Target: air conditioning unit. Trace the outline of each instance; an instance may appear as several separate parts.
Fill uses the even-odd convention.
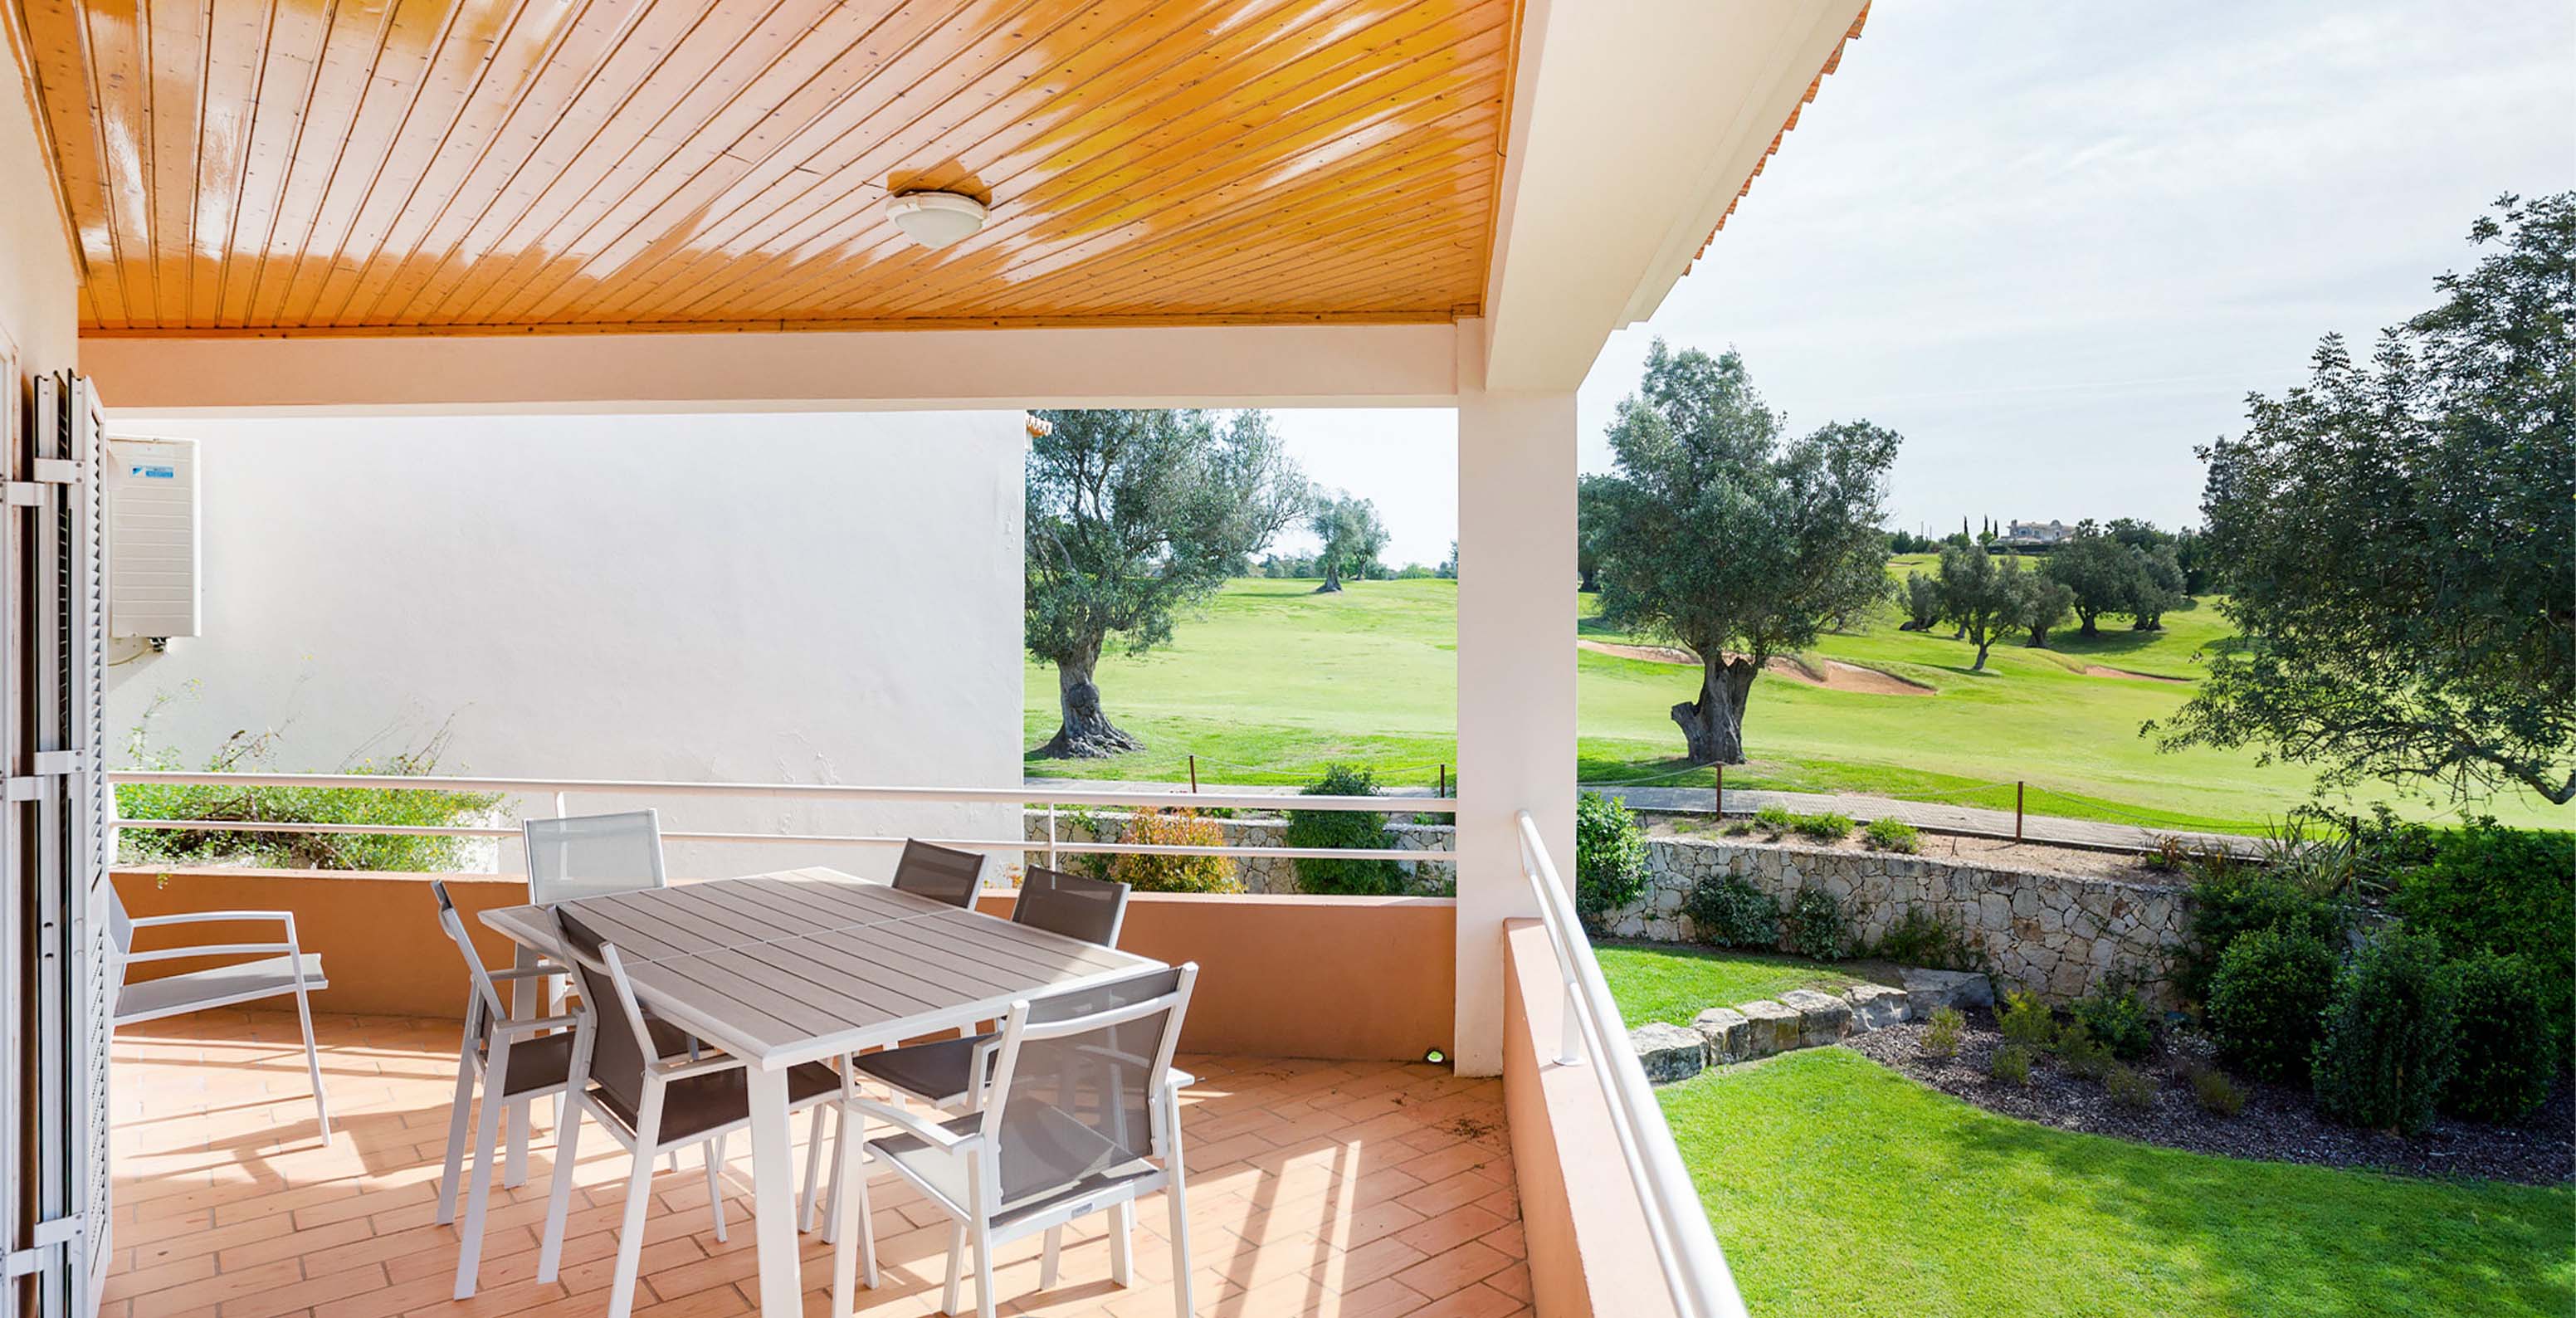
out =
[[[106,570],[108,581],[108,625],[110,637],[160,639],[201,635],[200,539],[201,504],[197,440],[113,438],[108,439]]]

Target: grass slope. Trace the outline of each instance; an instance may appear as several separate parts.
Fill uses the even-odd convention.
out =
[[[1701,1010],[1769,998],[1798,988],[1815,988],[1837,993],[1864,981],[1823,964],[1779,955],[1646,944],[1622,944],[1596,940],[1594,949],[1624,1023],[1632,1028],[1654,1020],[1687,1026]]]
[[[1866,1314],[1876,1318],[2374,1318],[2561,1315],[2576,1311],[2576,1197],[2564,1188],[2437,1182],[2334,1169],[2211,1157],[2061,1131],[1992,1114],[1893,1074],[1844,1049],[1819,1049],[1707,1075],[1660,1091],[1663,1106],[1751,1312],[1775,1314]]]
[[[2083,675],[2084,664],[2185,677],[2200,671],[2192,655],[2225,634],[2215,610],[2206,606],[2172,616],[2158,634],[2115,629],[2087,641],[2068,629],[2043,652],[2011,642],[1994,647],[1985,673],[1970,674],[1971,650],[1945,634],[1898,633],[1892,609],[1861,630],[1823,638],[1815,654],[1896,672],[1939,688],[1930,698],[1830,690],[1766,675],[1756,683],[1746,723],[1753,763],[1728,771],[1730,786],[1863,791],[2011,809],[2014,779],[2028,780],[2034,812],[2182,827],[2257,828],[2308,797],[2312,776],[2294,766],[2258,766],[2251,754],[2201,750],[2161,755],[2138,729],[2188,698],[2188,684]],[[1103,761],[1028,761],[1031,774],[1172,781],[1184,778],[1192,751],[1209,781],[1304,782],[1336,758],[1375,765],[1382,781],[1429,785],[1455,756],[1455,582],[1433,580],[1353,582],[1340,594],[1316,595],[1311,581],[1233,581],[1200,617],[1181,621],[1173,646],[1146,655],[1105,657],[1097,677],[1111,718],[1147,741],[1147,750]],[[1705,786],[1709,771],[1684,767],[1669,707],[1696,694],[1695,670],[1584,651],[1578,657],[1581,774],[1586,782],[1638,779]],[[1043,743],[1058,723],[1053,670],[1030,663],[1025,684],[1026,745]],[[2486,807],[2508,822],[2565,824],[2571,812],[2523,796]],[[1597,624],[1590,596],[1569,599],[1580,635],[1629,640]]]

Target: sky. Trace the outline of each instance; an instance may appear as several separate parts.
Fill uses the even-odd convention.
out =
[[[2532,195],[2576,187],[2576,3],[2553,2],[2089,5],[1910,0],[1879,7],[1707,253],[1649,321],[1612,336],[1578,396],[1584,471],[1609,469],[1604,427],[1637,378],[1651,341],[1743,354],[1756,385],[1799,434],[1835,420],[1869,419],[1906,437],[1892,480],[1890,526],[1947,531],[1964,517],[2041,520],[2141,516],[2169,526],[2196,523],[2201,471],[2192,448],[2240,427],[2248,391],[2275,393],[2302,380],[2318,338],[2335,330],[2358,342],[2434,302],[2433,277],[2474,263],[2467,227],[2500,192]],[[1454,420],[1446,411],[1278,412],[1275,417],[1311,480],[1375,499],[1392,535],[1386,561],[1438,563],[1455,534]]]

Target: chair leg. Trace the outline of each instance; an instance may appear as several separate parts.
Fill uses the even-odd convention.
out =
[[[836,1157],[853,1157],[854,1144],[858,1148],[855,1154],[863,1163],[866,1158],[864,1151],[864,1119],[845,1109],[836,1109],[835,1125]],[[838,1242],[844,1228],[845,1218],[842,1199],[837,1194],[832,1197],[825,1215],[824,1237],[827,1242]],[[861,1213],[865,1212],[865,1198],[863,1193],[856,1202]],[[863,1138],[854,1141],[852,1134],[855,1125]]]
[[[812,1115],[801,1202],[798,1215],[800,1230],[811,1233],[816,1227],[819,1183],[822,1166],[822,1152],[825,1141],[824,1129],[827,1110],[833,1105],[827,1103],[815,1106]]]
[[[994,1285],[990,1225],[980,1214],[973,1228],[973,1247],[978,1318],[997,1318],[997,1302]]]
[[[1170,1218],[1169,1234],[1173,1255],[1173,1284],[1179,1318],[1194,1318],[1192,1291],[1192,1265],[1188,1234],[1188,1219],[1179,1115],[1167,1092],[1166,1124],[1167,1138],[1166,1168],[1168,1173],[1166,1193]]]
[[[830,1197],[835,1206],[853,1202],[859,1215],[859,1229],[835,1242],[833,1278],[829,1318],[847,1318],[855,1312],[854,1282],[863,1266],[865,1286],[874,1290],[879,1280],[872,1232],[867,1222],[865,1170],[844,1143],[834,1159],[835,1185]]]
[[[608,1318],[630,1318],[640,1263],[640,1254],[648,1210],[663,1097],[661,1085],[648,1083],[644,1106],[640,1112],[611,1291]]]
[[[1060,1272],[1060,1259],[1063,1228],[1055,1225],[1044,1232],[1039,1287],[1041,1291],[1054,1289]]]
[[[582,1110],[577,1102],[568,1105],[559,1120],[546,1216],[537,1272],[539,1282],[553,1282],[558,1276],[561,1252],[577,1159]]]
[[[471,1117],[474,1057],[470,1038],[458,1057],[458,1071],[435,1222],[442,1225],[455,1221],[465,1146]]]
[[[954,1318],[958,1311],[962,1269],[962,1261],[966,1240],[966,1226],[962,1221],[953,1225],[947,1263],[946,1281],[941,1312]]]
[[[509,1137],[507,1158],[501,1183],[506,1188],[515,1188],[525,1183],[527,1175],[527,1162],[530,1139],[530,1128],[533,1117],[531,1100],[523,1099],[508,1105],[506,1115]]]
[[[308,996],[299,973],[295,994],[310,1076],[323,1143],[327,1148],[333,1144],[334,1139],[310,1013]]]
[[[719,1136],[704,1143],[705,1170],[716,1241],[721,1242],[727,1241],[727,1212],[719,1176],[719,1170],[724,1160],[725,1137]]]
[[[1113,1224],[1110,1239],[1110,1273],[1113,1284],[1123,1288],[1133,1286],[1133,1235],[1135,1219],[1134,1203],[1131,1199],[1118,1203],[1113,1210]]]
[[[505,1041],[496,1038],[486,1070],[473,1156],[474,1164],[469,1185],[453,1297],[460,1300],[473,1297],[476,1288],[490,1186],[495,1166],[501,1155],[501,1115],[508,1105],[496,1096],[506,1092],[510,1048]]]

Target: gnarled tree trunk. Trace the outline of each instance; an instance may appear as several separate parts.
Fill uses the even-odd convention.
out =
[[[1327,554],[1324,564],[1326,573],[1325,583],[1318,587],[1316,593],[1338,592],[1342,589],[1337,558]]]
[[[1759,663],[1751,657],[1712,653],[1703,657],[1703,688],[1697,700],[1674,705],[1669,714],[1685,733],[1688,757],[1692,763],[1739,764],[1745,762],[1742,731],[1744,713],[1752,684],[1759,671]]]
[[[1043,758],[1101,758],[1143,748],[1142,741],[1111,724],[1102,708],[1099,690],[1091,678],[1097,662],[1097,649],[1088,655],[1058,663],[1061,721],[1059,731],[1036,752]]]

